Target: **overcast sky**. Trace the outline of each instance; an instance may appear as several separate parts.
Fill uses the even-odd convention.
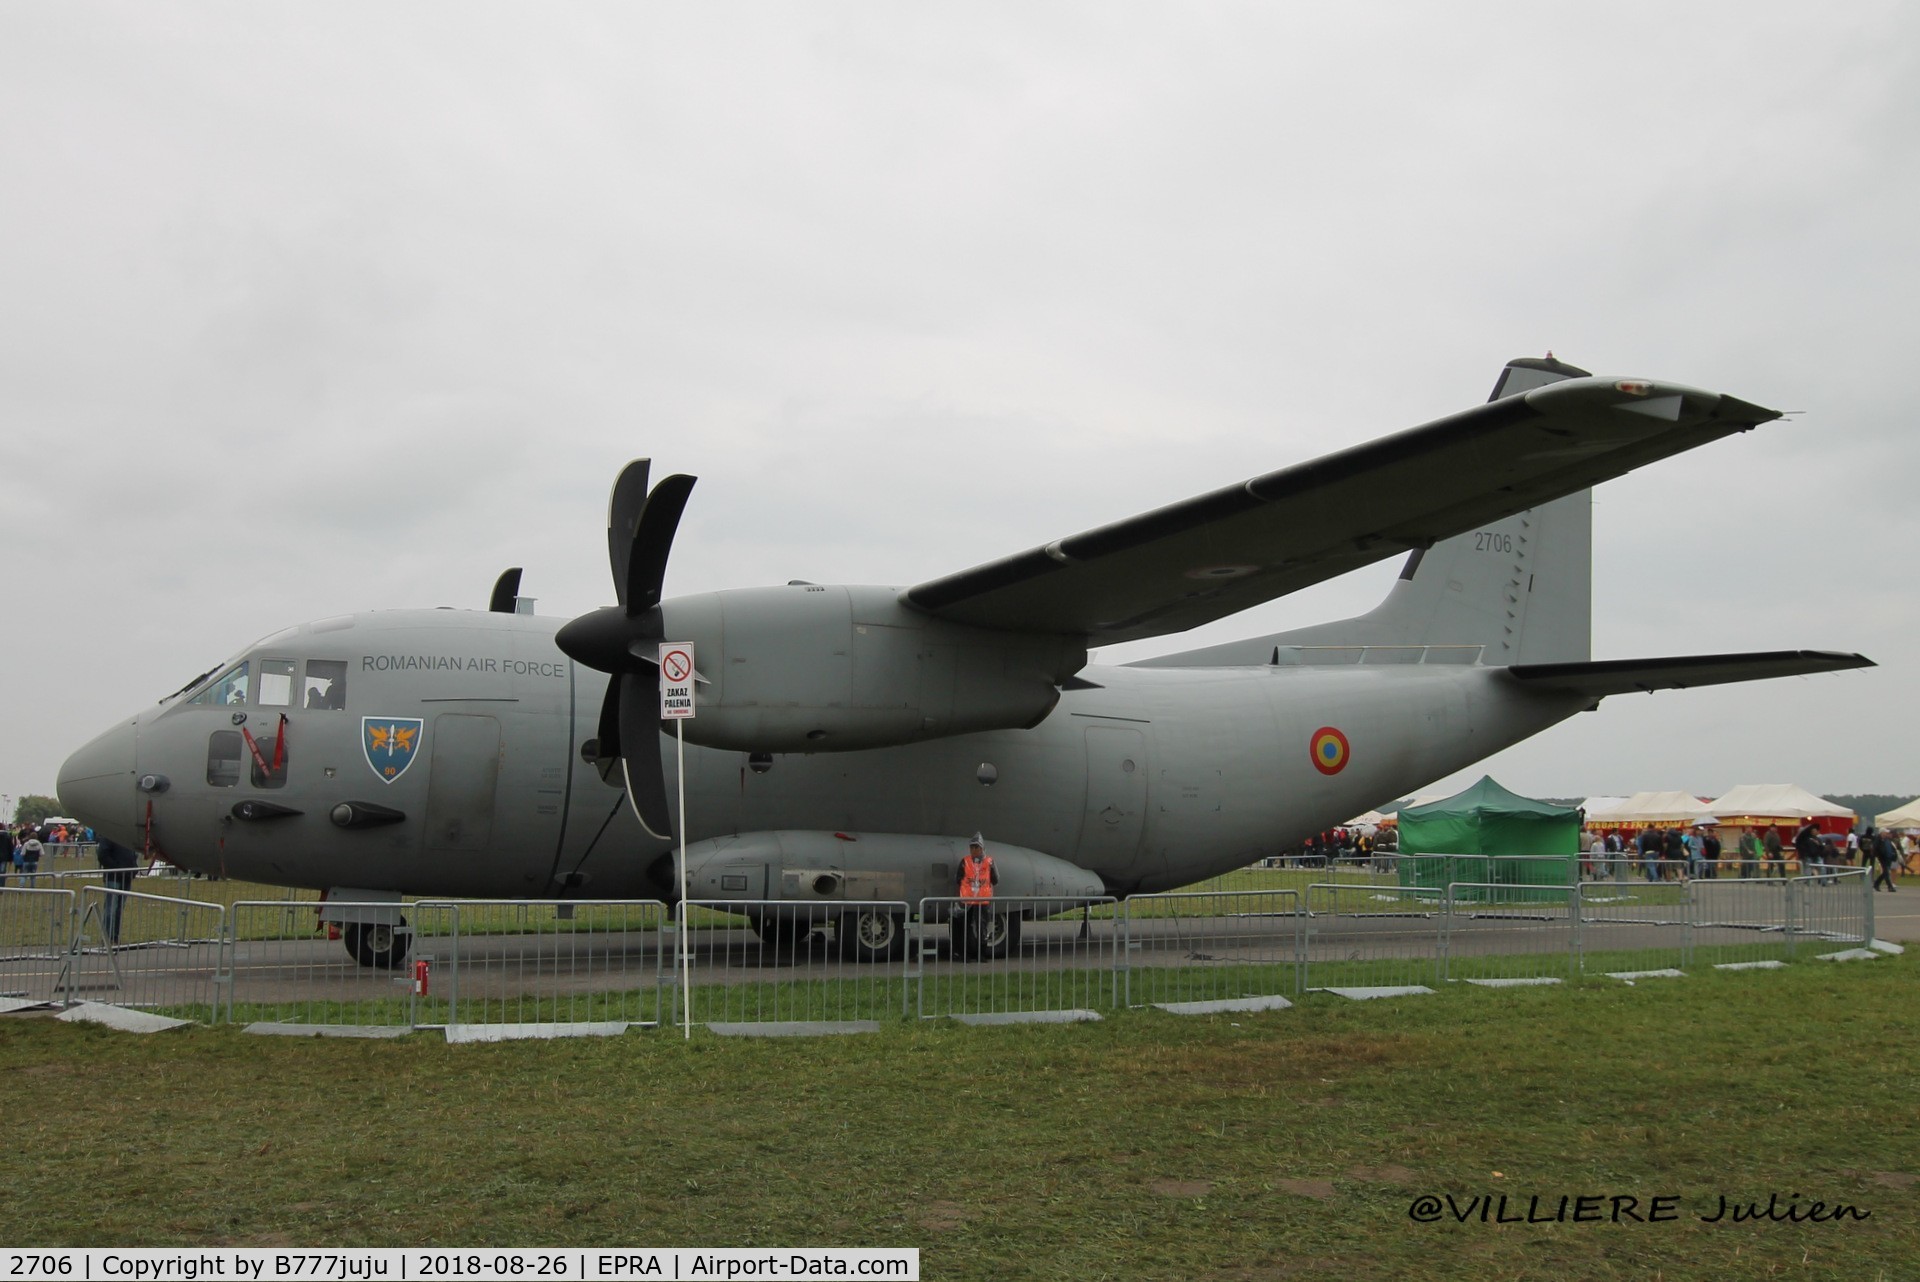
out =
[[[1491,761],[1508,786],[1550,796],[1791,781],[1822,792],[1920,792],[1913,719],[1917,693],[1915,311],[1920,295],[1920,8],[1896,3],[1542,6],[1537,4],[116,4],[16,1],[0,7],[0,580],[6,587],[0,793],[49,792],[67,751],[286,623],[369,608],[483,604],[500,569],[521,564],[541,612],[570,616],[611,600],[603,537],[607,486],[631,456],[701,476],[669,567],[668,594],[791,580],[907,585],[1471,406],[1510,356],[1553,353],[1597,372],[1669,378],[1802,414],[1607,484],[1595,499],[1595,657],[1806,647],[1863,651],[1876,670],[1613,700]],[[1388,564],[1194,633],[1106,652],[1128,659],[1359,612],[1387,590]]]

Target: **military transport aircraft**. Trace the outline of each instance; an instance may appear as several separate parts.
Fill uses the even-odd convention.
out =
[[[488,610],[383,611],[321,619],[274,634],[80,748],[61,768],[60,802],[98,830],[189,869],[328,891],[339,910],[348,946],[367,965],[397,965],[406,951],[401,895],[675,899],[678,814],[660,717],[658,643],[695,642],[698,716],[684,723],[688,895],[697,900],[908,903],[951,894],[966,835],[984,830],[1001,875],[1000,896],[1086,897],[1170,889],[1237,867],[1490,755],[1615,694],[1871,666],[1862,655],[1811,651],[1592,661],[1589,653],[1592,485],[1780,415],[1735,398],[1653,380],[1594,377],[1550,358],[1511,361],[1485,406],[905,589],[799,583],[661,599],[667,555],[694,478],[675,474],[650,487],[647,461],[629,464],[611,491],[608,538],[617,604],[565,622],[518,612],[519,570],[501,575]],[[1119,666],[1088,666],[1088,647],[1181,632],[1398,553],[1407,563],[1383,604],[1360,617]],[[866,909],[840,919],[842,956],[899,956],[905,923]],[[987,919],[988,952],[1012,943],[1018,917]],[[763,907],[754,927],[773,940],[784,919]]]

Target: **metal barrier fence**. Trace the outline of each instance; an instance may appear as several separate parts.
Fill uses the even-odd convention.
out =
[[[679,1005],[681,957],[671,954],[666,960],[668,990],[674,995],[668,1021],[721,1025],[780,1025],[824,1031],[864,1026],[906,1015],[909,954],[908,904],[901,901],[692,901],[681,914],[690,982],[690,1007]]]
[[[1114,897],[1088,898],[995,896],[990,907],[968,904],[952,896],[922,899],[915,988],[919,1018],[951,1017],[966,1022],[1005,1022],[1018,1019],[1080,1020],[1096,1010],[1113,1008],[1121,1001],[1118,979],[1124,927]]]
[[[410,924],[403,924],[378,942],[390,946],[373,952],[378,919],[396,909],[393,903],[328,902],[329,912],[368,919],[331,925],[321,922],[320,906],[312,901],[242,901],[231,904],[224,973],[226,1021],[271,1029],[288,1026],[310,1031],[335,1030],[410,1029],[417,1019],[411,962],[422,957],[433,964],[432,950],[420,946]],[[363,951],[399,961],[393,966],[365,965],[356,954]]]
[[[413,1027],[444,1026],[451,1031],[509,1028],[525,1036],[623,1032],[631,1026],[652,1026],[662,1022],[664,957],[670,945],[665,905],[656,900],[586,901],[548,899],[505,903],[481,900],[421,901],[408,906],[414,951],[406,974],[414,987]]]
[[[1577,886],[1536,886],[1505,883],[1452,883],[1447,886],[1438,953],[1441,979],[1500,984],[1545,982],[1573,977],[1579,964],[1581,887]]]
[[[1867,869],[1836,867],[1825,875],[1746,879],[1696,879],[1688,884],[1689,961],[1723,964],[1789,960],[1808,947],[1861,946],[1873,939],[1874,902]]]
[[[1623,881],[1605,881],[1582,884],[1576,900],[1578,915],[1578,974],[1599,975],[1622,972],[1678,969],[1690,961],[1691,931],[1687,890],[1685,884],[1649,883],[1630,876]]]
[[[1274,1008],[1301,992],[1305,933],[1299,893],[1291,890],[1176,892],[1132,896],[1122,903],[1121,1005],[1153,1005],[1182,1014]]]
[[[1790,884],[1795,888],[1793,912],[1795,936],[1802,940],[1858,946],[1873,939],[1875,902],[1869,879],[1869,869],[1836,867],[1827,870],[1826,875],[1797,878]]]
[[[101,1001],[189,1018],[307,1032],[445,1027],[451,1035],[559,1035],[681,1022],[776,1031],[834,1031],[904,1017],[997,1021],[1082,1018],[1089,1012],[1149,1004],[1184,1010],[1261,1009],[1306,991],[1434,986],[1443,981],[1540,981],[1570,976],[1790,959],[1871,941],[1874,903],[1865,869],[1787,879],[1700,879],[1684,884],[1454,882],[1437,889],[1382,881],[1313,883],[1304,889],[1190,891],[1101,900],[999,897],[985,910],[948,898],[907,902],[693,902],[674,914],[658,901],[441,901],[327,904],[328,925],[312,900],[240,901],[228,907],[81,880],[62,887],[0,887],[0,995],[25,1002]],[[679,999],[681,954],[692,982],[690,1003]]]
[[[76,912],[74,891],[68,889],[36,888],[10,885],[0,889],[0,998],[35,1004],[57,1000],[58,984],[71,949]]]
[[[1392,884],[1314,883],[1307,888],[1306,907],[1309,918],[1303,943],[1303,988],[1308,991],[1323,990],[1428,987],[1440,981],[1438,948],[1446,909],[1445,889],[1405,888]]]
[[[67,1000],[93,1001],[208,1023],[214,1022],[220,1005],[219,970],[226,937],[224,906],[97,885],[82,889],[68,953],[57,988]]]

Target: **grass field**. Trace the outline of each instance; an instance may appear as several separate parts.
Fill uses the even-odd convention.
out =
[[[0,1072],[7,1084],[9,1241],[16,1244],[917,1245],[925,1278],[1920,1278],[1920,955],[1648,982],[1497,991],[1448,986],[1434,998],[1349,1004],[1319,995],[1278,1014],[1189,1019],[1135,1011],[1083,1026],[980,1029],[898,1022],[867,1038],[734,1040],[651,1031],[618,1039],[450,1047],[426,1035],[389,1043],[255,1038],[224,1027],[139,1038],[37,1017],[0,1019]],[[1508,1195],[1508,1216],[1582,1195],[1678,1198],[1671,1223],[1527,1223],[1413,1222],[1414,1199]],[[1871,1218],[1824,1223],[1703,1223],[1720,1198],[1765,1201],[1849,1203]]]

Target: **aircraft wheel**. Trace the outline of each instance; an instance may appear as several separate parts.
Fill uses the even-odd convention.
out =
[[[350,922],[344,924],[343,938],[346,949],[362,966],[392,970],[402,967],[410,949],[411,935],[405,930],[406,920],[403,915],[396,923],[370,923]]]
[[[972,912],[962,910],[950,919],[955,953],[960,958],[998,960],[1017,949],[1020,933],[1020,918],[1015,914],[986,911]]]
[[[865,908],[845,913],[840,917],[837,930],[837,944],[841,960],[868,963],[903,959],[905,955],[906,937],[905,921],[902,915],[881,908]]]

